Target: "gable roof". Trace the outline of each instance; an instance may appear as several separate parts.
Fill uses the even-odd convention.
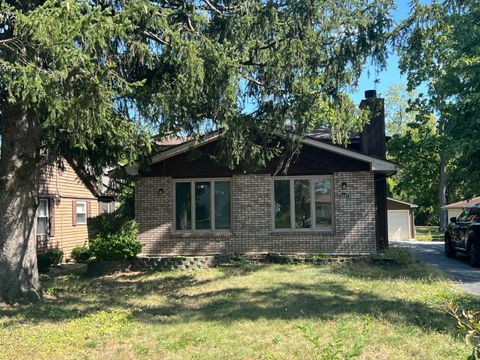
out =
[[[446,209],[463,208],[467,208],[471,207],[480,203],[480,196],[479,196],[468,199],[461,201],[448,204],[442,207],[442,209]]]
[[[295,135],[296,139],[300,141],[305,145],[308,145],[320,149],[364,162],[369,163],[372,171],[388,174],[394,173],[397,169],[397,165],[392,162],[365,154],[327,142],[307,137],[301,139]],[[215,141],[221,136],[221,132],[215,131],[204,136],[200,141],[190,140],[169,148],[152,157],[151,164],[159,162],[186,152],[190,150]]]
[[[418,205],[404,201],[403,201],[389,197],[387,197],[387,200],[392,202],[400,204],[409,206],[411,208],[417,208],[418,206]]]

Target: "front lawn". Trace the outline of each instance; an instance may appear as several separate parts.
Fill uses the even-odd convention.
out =
[[[222,359],[280,359],[303,358],[345,359],[349,356],[365,359],[465,359],[471,351],[457,331],[455,321],[443,311],[444,300],[453,299],[467,307],[479,307],[478,299],[466,295],[438,273],[419,262],[402,266],[372,265],[362,263],[319,265],[267,265],[255,267],[223,268],[191,272],[173,272],[135,273],[90,279],[80,274],[63,276],[45,280],[43,285],[48,299],[40,305],[18,307],[0,306],[0,358],[11,359],[93,358],[110,359],[154,358],[163,359],[209,358]]]
[[[438,226],[416,226],[416,235],[415,239],[421,241],[432,241],[434,238],[439,239],[443,239],[443,234],[444,233],[439,230]]]

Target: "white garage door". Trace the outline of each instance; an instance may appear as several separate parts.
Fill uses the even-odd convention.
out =
[[[403,240],[410,239],[409,222],[409,210],[388,210],[387,215],[388,213],[388,232],[389,240]]]

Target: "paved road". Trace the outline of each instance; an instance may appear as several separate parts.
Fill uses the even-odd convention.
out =
[[[392,246],[397,246],[410,248],[418,257],[435,267],[443,271],[457,282],[460,287],[473,294],[480,297],[480,268],[474,268],[469,265],[468,259],[464,254],[458,253],[456,258],[452,259],[445,257],[444,252],[444,247],[443,242],[402,241],[391,241]]]

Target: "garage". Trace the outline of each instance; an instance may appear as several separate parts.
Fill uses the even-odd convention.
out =
[[[387,198],[387,211],[388,233],[389,240],[404,240],[413,239],[415,236],[414,209],[417,205],[391,198]]]

